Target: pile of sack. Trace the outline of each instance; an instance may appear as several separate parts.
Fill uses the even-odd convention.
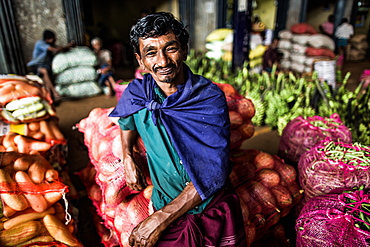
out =
[[[95,66],[97,65],[97,58],[93,51],[87,47],[80,46],[72,49],[66,52],[59,53],[54,57],[52,65],[52,71],[54,76],[55,88],[56,90],[61,96],[71,98],[79,98],[98,95],[103,92],[102,91],[97,82],[97,74]]]
[[[313,65],[315,61],[332,60],[336,57],[334,53],[335,47],[335,43],[331,38],[323,34],[318,34],[313,27],[305,23],[299,23],[294,25],[288,30],[283,30],[279,32],[278,36],[280,39],[278,47],[279,52],[283,53],[283,58],[280,65],[285,69],[288,69],[300,73],[311,73],[313,69]]]
[[[365,59],[366,57],[367,50],[369,46],[367,40],[367,38],[365,34],[355,34],[349,41],[348,51],[347,55],[348,54],[347,60],[350,61],[360,61]]]

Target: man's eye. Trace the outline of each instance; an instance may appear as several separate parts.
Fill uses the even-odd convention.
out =
[[[154,56],[155,54],[155,52],[148,52],[147,51],[146,56]]]
[[[175,52],[179,49],[176,47],[170,47],[166,49],[170,52]]]

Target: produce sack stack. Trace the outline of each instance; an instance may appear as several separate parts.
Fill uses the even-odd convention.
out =
[[[367,37],[366,34],[355,34],[349,41],[348,51],[347,53],[348,55],[347,60],[350,61],[358,61],[365,60],[367,52],[369,46],[367,41]]]
[[[0,246],[33,246],[37,245],[48,246],[81,246],[75,235],[76,231],[76,221],[71,217],[65,195],[68,191],[68,187],[59,180],[58,171],[52,168],[51,164],[36,151],[31,154],[27,154],[15,152],[0,152],[2,161],[0,171],[1,222],[0,227]],[[59,202],[63,198],[64,206]]]
[[[255,108],[253,103],[251,99],[246,98],[239,94],[234,87],[229,84],[223,83],[215,83],[225,94],[229,112],[230,122],[230,149],[239,149],[242,143],[246,140],[252,137],[254,133],[254,126],[252,122],[252,119],[255,114]]]
[[[370,202],[369,193],[358,188],[357,190],[337,190],[324,195],[314,197],[307,201],[300,214],[296,222],[296,231],[297,235],[296,244],[297,247],[304,247],[308,246],[313,247],[325,246],[340,247],[344,246],[349,247],[364,247],[369,246],[370,228]]]
[[[101,89],[97,83],[97,75],[95,66],[97,65],[97,58],[93,51],[87,47],[80,46],[72,49],[66,52],[59,53],[54,57],[52,65],[52,71],[54,75],[55,88],[61,96],[72,98],[78,98],[92,96],[102,93]]]
[[[320,141],[324,140],[327,138],[334,141],[340,141],[344,143],[352,143],[352,135],[349,128],[345,126],[341,120],[339,115],[335,113],[328,117],[315,116],[307,117],[300,116],[290,121],[284,128],[280,139],[278,151],[278,155],[286,161],[289,164],[297,167],[301,155],[313,147]]]
[[[123,164],[121,160],[122,156],[122,147],[120,135],[120,126],[113,122],[117,119],[107,117],[114,108],[95,108],[90,113],[88,117],[80,121],[77,126],[79,131],[84,133],[84,141],[89,151],[89,156],[92,167],[89,165],[83,173],[85,177],[80,176],[83,180],[87,188],[88,194],[94,205],[98,215],[103,220],[103,227],[97,220],[97,227],[102,238],[104,246],[115,246],[119,244],[122,246],[128,246],[128,237],[134,227],[141,221],[147,217],[152,210],[150,206],[151,188],[150,186],[140,193],[132,190],[126,186],[125,176]],[[137,163],[144,168],[146,167],[145,149],[140,138],[134,150],[134,157]],[[149,175],[147,181],[150,185]],[[91,181],[93,176],[96,181]],[[147,169],[142,169],[148,173]]]
[[[234,163],[233,169],[230,175],[230,179],[236,190],[239,196],[242,209],[247,239],[247,246],[251,246],[252,243],[262,238],[273,225],[277,224],[282,217],[288,215],[293,206],[300,202],[302,195],[302,191],[297,182],[297,174],[295,168],[287,164],[277,156],[254,149],[247,150],[233,150],[231,153],[231,159]]]
[[[353,143],[349,144],[342,142],[335,142],[329,139],[321,141],[316,145],[302,155],[299,161],[298,166],[299,182],[301,186],[305,191],[302,203],[306,203],[310,198],[328,193],[333,190],[342,188],[349,189],[362,186],[366,189],[370,188],[370,148],[359,143]]]
[[[267,49],[267,47],[261,44],[253,48],[249,53],[249,67],[254,71],[259,74],[262,69],[263,55]]]
[[[224,45],[224,41],[228,36],[232,35],[233,31],[232,29],[222,28],[213,31],[209,34],[207,35],[206,40],[205,49],[206,47],[207,51],[205,55],[209,58],[217,59],[221,59],[223,57],[224,53],[223,47]]]
[[[283,30],[278,33],[279,40],[278,47],[278,51],[284,55],[280,61],[281,67],[284,69],[289,70],[291,65],[291,59],[290,59],[292,44],[292,37],[293,35],[291,31],[289,30]]]

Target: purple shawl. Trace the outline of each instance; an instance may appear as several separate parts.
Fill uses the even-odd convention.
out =
[[[111,117],[125,117],[137,112],[145,107],[152,112],[152,118],[155,124],[159,118],[165,127],[170,138],[176,150],[198,193],[203,200],[207,198],[224,186],[231,169],[229,162],[229,146],[230,138],[228,109],[225,96],[221,89],[209,80],[201,76],[193,74],[185,64],[184,68],[188,75],[185,83],[178,86],[178,91],[170,96],[161,104],[155,101],[155,94],[154,87],[158,87],[156,83],[150,74],[146,74],[143,79],[136,79],[131,82],[125,90],[117,105],[110,114]]]

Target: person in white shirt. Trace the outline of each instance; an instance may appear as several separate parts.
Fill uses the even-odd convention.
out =
[[[354,32],[354,29],[352,25],[348,23],[348,18],[344,17],[345,18],[342,18],[341,24],[338,26],[335,32],[335,37],[337,41],[338,42],[336,42],[339,53],[339,54],[343,54],[345,61],[346,59],[346,52],[348,44],[349,39],[353,36]]]

